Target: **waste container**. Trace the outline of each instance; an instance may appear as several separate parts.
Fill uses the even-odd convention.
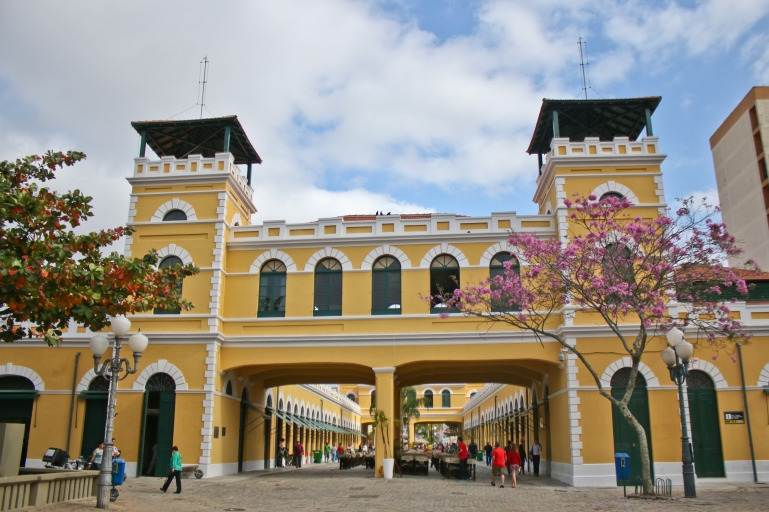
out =
[[[626,453],[615,453],[615,460],[616,476],[618,480],[628,480],[630,477],[630,456]]]
[[[322,451],[320,450],[314,450],[313,453],[313,458],[315,463],[321,463],[322,461]]]
[[[119,458],[117,459],[113,459],[112,464],[112,485],[122,485],[124,482],[126,476],[125,471],[125,460]]]
[[[483,452],[478,452],[476,456],[476,460],[478,461],[482,461],[484,456]]]

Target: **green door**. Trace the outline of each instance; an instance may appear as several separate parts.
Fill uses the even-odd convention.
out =
[[[157,373],[148,379],[145,390],[142,430],[140,445],[141,457],[140,462],[141,474],[147,476],[164,476],[170,468],[170,456],[173,443],[173,432],[175,409],[175,382],[170,376],[164,373]]]
[[[614,453],[627,453],[630,457],[630,483],[640,482],[642,476],[640,448],[636,432],[621,413],[617,407],[612,406],[613,429],[614,435]],[[631,412],[645,429],[652,472],[652,479],[654,479],[649,413],[646,383],[642,375],[638,372],[635,386],[628,406]],[[614,398],[621,399],[625,392],[629,381],[630,368],[623,368],[614,374],[611,381],[611,391]],[[622,486],[623,482],[618,480],[617,484]]]
[[[164,390],[160,392],[160,405],[158,415],[158,429],[157,454],[158,460],[156,465],[155,476],[165,476],[170,468],[171,449],[173,445],[174,416],[175,412],[175,390]]]
[[[80,453],[87,461],[100,441],[104,441],[108,396],[109,381],[103,377],[97,376],[90,382],[88,390],[80,394],[80,398],[85,400],[85,417],[83,427],[83,433]]]
[[[36,391],[32,382],[25,377],[11,375],[0,377],[0,423],[20,423],[25,425],[25,429],[19,467],[25,467],[28,446],[30,427]],[[33,458],[40,460],[44,454],[33,454]]]
[[[725,477],[719,423],[718,408],[715,389],[712,379],[705,372],[693,370],[689,372],[687,379],[689,412],[691,427],[692,445],[694,453],[695,470],[697,477]]]

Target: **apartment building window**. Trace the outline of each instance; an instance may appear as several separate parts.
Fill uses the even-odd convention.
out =
[[[260,271],[260,286],[258,302],[258,317],[285,317],[286,283],[286,268],[283,262],[276,259],[266,261]]]
[[[379,257],[374,263],[372,270],[372,315],[396,315],[401,313],[401,266],[399,260],[392,256],[387,256]]]
[[[337,316],[342,314],[342,267],[339,261],[333,258],[324,258],[317,264],[315,269],[314,310],[314,316]]]

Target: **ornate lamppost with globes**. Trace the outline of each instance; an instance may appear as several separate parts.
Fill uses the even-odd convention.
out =
[[[685,497],[696,497],[695,477],[692,448],[690,441],[685,413],[685,399],[683,393],[683,384],[686,380],[689,370],[689,361],[693,353],[693,348],[692,344],[684,340],[684,335],[680,329],[673,327],[666,334],[669,346],[661,352],[661,356],[669,370],[671,380],[676,383],[678,388],[682,435],[682,472]]]
[[[132,369],[128,359],[120,357],[122,338],[128,334],[132,323],[122,314],[111,319],[111,329],[114,340],[113,355],[100,365],[101,356],[109,346],[110,338],[106,333],[101,332],[96,334],[89,342],[90,349],[93,353],[95,373],[110,381],[104,439],[104,448],[99,478],[97,501],[97,508],[105,509],[109,508],[112,473],[113,435],[116,395],[119,380],[123,380],[130,374],[136,373],[141,356],[148,344],[148,338],[139,331],[128,339],[129,346],[133,352],[134,364]]]

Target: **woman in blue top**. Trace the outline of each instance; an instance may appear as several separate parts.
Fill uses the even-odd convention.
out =
[[[166,492],[172,480],[175,478],[176,482],[176,489],[175,493],[177,494],[181,493],[182,457],[177,446],[173,446],[170,462],[171,469],[169,471],[166,482],[160,490]]]

